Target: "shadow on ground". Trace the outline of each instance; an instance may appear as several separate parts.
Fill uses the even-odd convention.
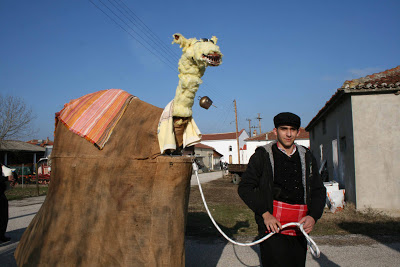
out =
[[[321,253],[319,258],[313,258],[313,260],[317,262],[321,267],[339,267],[341,266],[337,264],[330,260],[325,254]]]
[[[391,244],[396,242],[400,242],[400,223],[395,221],[392,222],[376,222],[372,223],[366,222],[365,223],[359,222],[343,222],[339,224],[338,223],[339,227],[353,234],[357,234],[366,236],[399,252],[400,250],[395,246],[391,246]]]
[[[206,212],[190,212],[188,213],[185,239],[186,237],[186,266],[196,267],[205,266],[216,266],[220,260],[223,251],[229,242],[221,235],[212,223]],[[249,221],[237,221],[233,227],[227,227],[217,222],[221,230],[230,238],[234,239],[233,236],[239,233],[241,229],[250,227]],[[246,265],[240,258],[236,252],[236,248],[234,245],[233,250],[237,260],[245,266],[254,267],[260,265]],[[259,255],[259,251],[258,246],[254,246],[253,250]]]
[[[1,252],[0,255],[0,265],[6,267],[17,267],[16,262],[14,258],[14,253],[20,239],[21,239],[22,235],[26,229],[27,228],[23,228],[7,232],[6,235],[12,239],[8,242],[2,243],[0,245]],[[3,250],[1,248],[6,247],[7,245],[7,248]]]

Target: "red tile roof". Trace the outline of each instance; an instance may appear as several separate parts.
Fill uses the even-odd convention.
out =
[[[196,149],[197,148],[200,148],[214,150],[214,148],[210,146],[205,145],[200,143],[198,143],[194,145]]]
[[[297,136],[296,140],[303,139],[309,139],[309,131],[308,133],[304,127],[300,127],[300,133],[298,137]]]
[[[370,84],[371,86],[376,85],[378,86],[383,84],[384,83],[387,85],[393,84],[394,85],[400,82],[400,66],[396,67],[379,73],[377,73],[363,77],[358,79],[354,79],[349,81],[345,81],[342,87],[343,88],[349,88],[364,87]]]
[[[211,140],[221,140],[232,139],[236,139],[236,132],[227,132],[229,133],[225,133],[207,134],[203,134],[202,137],[202,141]],[[239,137],[241,135],[244,130],[243,128],[239,133]]]
[[[214,151],[213,156],[216,157],[223,157],[223,154],[220,153],[215,150]]]
[[[197,148],[208,149],[213,150],[213,156],[216,157],[222,157],[223,155],[216,151],[213,147],[202,144],[200,143],[198,143],[194,145],[196,149]]]
[[[245,141],[259,141],[272,140],[276,140],[276,137],[273,131],[271,131],[266,133],[265,133],[245,139]],[[297,140],[302,139],[309,139],[309,132],[308,132],[304,129],[306,128],[300,127],[300,133],[298,137],[296,138]]]
[[[269,133],[263,133],[252,137],[250,137],[244,140],[247,141],[260,141],[267,140],[266,135]]]
[[[50,140],[49,139],[48,137],[46,140],[41,140],[35,139],[25,142],[27,143],[43,147],[47,146],[54,145],[54,142]]]
[[[358,79],[354,79],[349,81],[345,81],[342,87],[338,89],[334,95],[326,102],[324,106],[317,114],[309,123],[306,127],[306,131],[310,131],[314,124],[332,107],[346,94],[373,94],[392,93],[396,93],[400,92],[400,66],[396,67],[388,70],[363,77]]]

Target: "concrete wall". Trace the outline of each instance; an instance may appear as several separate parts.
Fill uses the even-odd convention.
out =
[[[355,164],[357,199],[357,208],[364,208],[369,207],[387,210],[400,210],[400,165],[399,161],[400,149],[399,134],[400,136],[400,97],[393,94],[381,94],[379,95],[366,95],[352,96],[353,110],[353,117],[355,141]]]
[[[206,167],[211,170],[213,169],[213,151],[212,149],[204,148],[195,148],[195,156],[200,157],[202,157],[203,162]]]
[[[335,105],[334,109],[332,109],[310,130],[310,148],[319,165],[326,159],[329,173],[329,180],[334,180],[338,182],[340,187],[346,189],[346,201],[356,203],[356,190],[354,166],[354,154],[353,143],[354,145],[352,110],[352,102],[350,96],[345,96]],[[323,120],[325,120],[326,132],[323,131]]]

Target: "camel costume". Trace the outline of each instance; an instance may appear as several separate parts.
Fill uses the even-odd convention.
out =
[[[173,107],[169,106],[161,117],[163,110],[128,94],[120,90],[107,90],[85,96],[68,104],[57,116],[57,122],[54,148],[51,156],[52,160],[51,182],[46,200],[24,233],[15,253],[16,263],[20,266],[185,266],[184,235],[193,158],[189,156],[169,156],[162,153],[197,143],[201,136],[193,120],[191,106],[207,65],[216,66],[220,64],[222,55],[214,37],[210,40],[185,39],[181,34],[174,34],[174,42],[182,46],[183,54],[179,62],[179,83],[173,103]],[[102,112],[103,116],[95,116]]]

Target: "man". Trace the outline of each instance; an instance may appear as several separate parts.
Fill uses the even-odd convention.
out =
[[[285,112],[274,116],[274,132],[277,137],[277,141],[258,148],[250,159],[246,170],[238,187],[238,193],[243,200],[255,214],[255,219],[257,223],[260,237],[272,232],[276,233],[260,244],[262,266],[305,266],[307,247],[306,239],[298,229],[294,228],[281,230],[282,225],[291,222],[298,222],[302,224],[306,233],[310,233],[316,222],[322,215],[325,204],[326,190],[319,175],[316,161],[307,148],[293,143],[298,135],[301,122],[299,117],[293,113]]]
[[[11,169],[8,168],[2,164],[1,163],[2,174],[0,182],[0,243],[6,242],[10,240],[10,238],[6,236],[5,235],[7,227],[8,221],[8,201],[6,195],[5,197],[5,192],[7,188],[7,186],[6,182],[12,180],[12,173]]]

